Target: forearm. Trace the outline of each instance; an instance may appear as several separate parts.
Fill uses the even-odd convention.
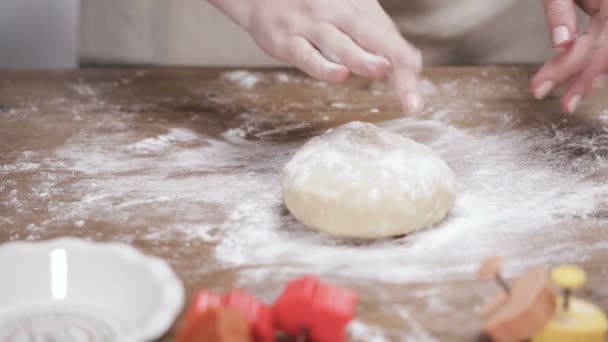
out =
[[[235,22],[240,26],[249,31],[250,24],[251,2],[252,0],[208,0],[208,2],[221,11]]]

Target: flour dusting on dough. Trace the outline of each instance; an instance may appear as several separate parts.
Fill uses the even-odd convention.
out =
[[[456,193],[453,172],[433,150],[414,141],[381,129],[374,125],[357,121],[345,124],[311,140],[301,147],[285,166],[282,175],[282,189],[285,204],[293,215],[310,227],[339,236],[374,238],[401,235],[429,227],[443,218],[452,206]]]

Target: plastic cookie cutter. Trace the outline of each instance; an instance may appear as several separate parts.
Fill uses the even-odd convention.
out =
[[[183,342],[251,342],[251,333],[249,323],[242,313],[230,308],[214,307],[208,309],[201,314],[198,314],[189,321],[181,332],[178,341]]]
[[[482,310],[482,326],[485,333],[494,341],[522,341],[530,339],[537,332],[542,329],[552,316],[556,305],[555,295],[551,288],[548,274],[543,267],[535,267],[528,270],[509,284],[500,274],[504,258],[496,256],[487,259],[482,263],[477,276],[484,280],[495,279],[502,289],[501,293]]]
[[[323,283],[315,276],[305,276],[288,283],[273,307],[273,311],[278,327],[291,337],[295,337],[298,342],[310,341],[319,342],[341,342],[346,340],[345,330],[348,323],[355,317],[357,301],[357,296],[355,292],[349,289]]]
[[[218,308],[227,308],[239,314],[246,319],[250,333],[249,339],[242,341],[245,342],[273,342],[275,339],[275,331],[272,313],[269,307],[253,296],[241,290],[236,289],[223,296],[206,290],[202,290],[197,293],[187,314],[183,331],[187,332],[199,329],[207,330],[208,328],[202,323],[215,322],[220,322],[215,324],[223,327],[229,319],[227,314],[220,316],[216,312],[214,320],[210,318],[204,320],[199,316],[204,316],[210,310]],[[239,340],[205,340],[205,342],[222,342],[227,341],[242,342]],[[181,339],[180,342],[199,342],[199,340],[195,340]],[[195,336],[191,332],[188,336]],[[187,336],[184,332],[183,336]],[[233,321],[237,319],[232,318]]]
[[[586,278],[585,272],[579,267],[571,265],[563,265],[554,268],[551,274],[553,281],[562,288],[563,293],[558,299],[558,305],[552,318],[544,328],[534,336],[532,342],[573,342],[577,341],[594,342],[604,342],[606,338],[606,333],[608,329],[608,321],[605,314],[602,309],[592,303],[572,296],[572,292],[585,284]]]

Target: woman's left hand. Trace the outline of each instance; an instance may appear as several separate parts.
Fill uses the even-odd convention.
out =
[[[557,86],[563,83],[569,83],[560,103],[564,111],[571,113],[575,111],[583,98],[593,90],[602,86],[608,79],[608,0],[544,0],[547,21],[552,37],[553,47],[565,49],[544,64],[532,79],[531,86],[535,97],[542,98]],[[577,27],[576,4],[589,15],[589,21],[585,31],[577,37]]]

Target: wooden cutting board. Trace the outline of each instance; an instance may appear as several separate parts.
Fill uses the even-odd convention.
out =
[[[343,85],[327,85],[290,70],[163,69],[102,69],[71,71],[0,71],[0,242],[25,239],[36,240],[68,235],[103,241],[122,241],[166,260],[184,281],[189,300],[198,287],[225,290],[238,285],[271,302],[287,280],[308,272],[357,290],[361,298],[357,320],[351,327],[352,341],[412,340],[471,341],[479,336],[479,313],[483,303],[495,290],[494,285],[475,280],[476,265],[487,255],[505,254],[507,279],[530,266],[576,263],[587,269],[590,281],[581,295],[608,309],[608,184],[608,102],[605,95],[587,101],[578,114],[561,114],[556,95],[538,102],[527,91],[532,67],[473,67],[426,69],[422,85],[427,104],[423,114],[404,117],[387,83],[354,78]],[[369,121],[433,147],[449,162],[459,179],[459,198],[446,221],[428,231],[374,242],[337,239],[311,231],[295,221],[282,204],[278,179],[282,166],[302,143],[329,128],[354,120]],[[165,339],[175,336],[176,327]]]

